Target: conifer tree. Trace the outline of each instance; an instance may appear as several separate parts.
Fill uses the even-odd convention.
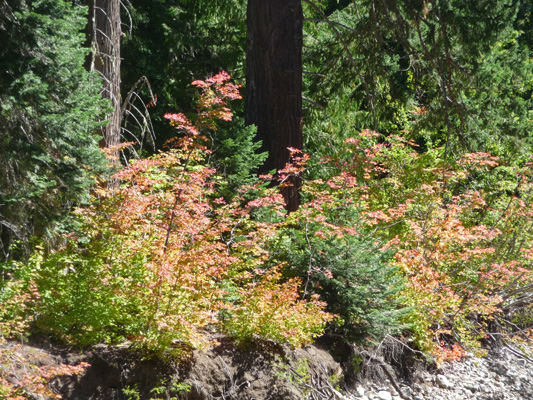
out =
[[[428,143],[447,144],[447,154],[469,151],[488,151],[503,155],[528,148],[532,124],[531,79],[532,75],[529,37],[530,15],[527,1],[519,0],[478,1],[434,0],[415,2],[408,0],[376,1],[359,0],[351,2],[329,1],[324,12],[317,0],[304,0],[308,7],[306,30],[309,50],[305,54],[307,96],[326,107],[325,116],[339,115],[330,119],[344,135],[351,131],[369,128],[385,133],[410,134],[424,148]],[[316,107],[308,106],[315,118],[324,118]],[[329,143],[328,148],[336,148]]]
[[[98,93],[101,84],[99,78],[84,69],[84,61],[88,51],[82,47],[84,38],[81,32],[87,22],[87,9],[61,0],[41,0],[29,2],[24,0],[11,0],[0,3],[0,136],[0,258],[5,260],[29,251],[29,240],[34,236],[38,237],[65,226],[60,223],[74,206],[86,198],[98,175],[105,172],[107,163],[103,154],[98,147],[98,136],[94,134],[100,125],[97,121],[108,108]],[[23,253],[14,254],[13,244],[20,242]]]

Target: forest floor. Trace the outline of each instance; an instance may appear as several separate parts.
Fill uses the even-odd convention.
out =
[[[141,356],[127,346],[97,346],[83,352],[47,344],[27,344],[7,341],[0,346],[4,362],[0,364],[0,376],[15,386],[19,385],[23,398],[43,400],[53,398],[52,393],[60,395],[64,400],[132,400],[165,399],[196,400],[298,400],[302,399],[375,400],[529,400],[533,399],[533,360],[530,356],[533,346],[519,348],[508,345],[491,348],[485,358],[471,356],[453,363],[443,363],[439,368],[429,363],[399,341],[392,339],[375,348],[362,348],[323,340],[314,345],[293,349],[265,341],[258,341],[246,347],[238,347],[229,339],[221,338],[216,344],[204,351],[194,351],[179,363]],[[90,364],[79,375],[60,375],[50,380],[46,391],[34,389],[36,380],[30,378],[51,369],[57,372],[65,365],[78,365],[83,362]]]

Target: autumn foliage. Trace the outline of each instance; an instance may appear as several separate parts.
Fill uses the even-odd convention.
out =
[[[265,190],[263,182],[243,189],[230,204],[217,194],[217,187],[223,178],[206,160],[210,153],[208,135],[216,134],[218,120],[229,121],[233,116],[225,101],[239,98],[238,87],[228,82],[229,75],[222,73],[205,81],[196,81],[192,84],[202,89],[197,114],[190,118],[182,114],[170,114],[166,116],[177,131],[177,137],[168,143],[168,150],[150,158],[134,161],[114,176],[122,184],[115,189],[103,186],[95,191],[92,205],[76,210],[82,234],[70,234],[63,249],[50,254],[38,252],[30,262],[31,267],[20,270],[27,289],[33,288],[34,295],[22,299],[33,311],[33,328],[41,330],[74,344],[85,345],[96,342],[128,340],[145,349],[175,352],[208,345],[214,332],[224,332],[240,341],[248,341],[256,338],[271,339],[297,346],[307,343],[322,332],[331,315],[323,311],[324,305],[317,297],[301,299],[298,279],[283,279],[279,266],[262,267],[269,255],[263,242],[273,235],[277,226],[274,221],[251,217],[261,209],[281,220],[282,200],[273,190]]]
[[[20,349],[23,345],[15,344],[7,347],[5,341],[0,341],[0,359],[2,362],[2,367],[0,370],[0,398],[10,400],[24,400],[30,398],[39,398],[60,399],[63,397],[58,394],[53,392],[48,385],[50,381],[58,377],[73,376],[83,374],[86,368],[91,367],[88,363],[82,362],[77,365],[69,365],[63,364],[53,365],[37,366],[32,363],[32,357],[27,354],[21,354]]]
[[[478,340],[488,336],[490,321],[502,315],[502,308],[509,302],[512,289],[527,286],[533,279],[530,264],[532,242],[529,228],[532,223],[531,199],[533,178],[529,163],[519,166],[506,165],[503,161],[486,153],[466,154],[453,163],[443,164],[440,148],[418,153],[416,144],[399,137],[390,136],[383,140],[376,132],[364,131],[347,141],[346,159],[337,161],[340,174],[330,179],[328,184],[333,185],[357,202],[360,209],[363,230],[380,242],[383,249],[395,249],[392,264],[398,267],[408,283],[403,293],[403,304],[411,309],[405,319],[419,347],[438,355],[441,359],[458,357],[460,346],[469,349],[478,345]]]
[[[519,316],[524,304],[516,299],[533,280],[531,271],[533,211],[531,207],[533,180],[530,162],[511,163],[484,153],[471,153],[444,163],[443,149],[436,147],[421,151],[413,141],[365,130],[346,140],[340,156],[320,161],[328,165],[330,173],[320,179],[303,181],[301,209],[287,216],[279,189],[268,186],[272,176],[250,177],[228,197],[220,194],[227,177],[215,168],[216,148],[213,144],[220,126],[233,120],[229,101],[241,98],[237,87],[225,72],[206,80],[192,82],[201,91],[195,114],[169,113],[166,117],[177,133],[160,154],[131,163],[116,174],[120,188],[97,187],[91,205],[77,210],[78,230],[65,236],[64,247],[53,252],[38,249],[28,264],[17,267],[17,276],[3,287],[0,330],[4,336],[30,328],[78,345],[127,340],[144,349],[180,352],[186,348],[208,346],[215,332],[222,332],[243,342],[259,338],[297,345],[308,343],[326,330],[350,338],[365,339],[400,333],[440,361],[461,357],[490,332],[490,323],[496,318]],[[291,176],[303,176],[310,157],[293,148],[290,164],[276,174],[285,185]]]

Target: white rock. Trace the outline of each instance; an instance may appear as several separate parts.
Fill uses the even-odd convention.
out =
[[[356,388],[356,395],[359,397],[363,397],[365,394],[365,390],[361,385],[357,385]]]
[[[392,400],[392,394],[386,391],[382,390],[378,392],[378,398],[382,400]]]

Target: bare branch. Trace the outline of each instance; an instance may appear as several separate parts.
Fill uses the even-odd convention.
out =
[[[342,27],[355,33],[359,33],[356,30],[343,24],[338,22],[320,18],[304,18],[304,21],[319,22],[323,23],[334,24]]]
[[[106,33],[101,30],[97,28],[95,28],[95,31],[98,32],[108,40],[112,48],[114,49],[114,44],[113,42]],[[98,49],[99,54],[105,54],[109,56],[111,56],[105,53],[103,53]]]
[[[121,22],[124,25],[128,26],[128,30],[130,35],[132,34],[133,24],[133,20],[131,14],[129,10],[129,7],[133,9],[135,9],[134,8],[129,0],[120,0],[120,4],[126,12],[127,15],[129,20],[129,25]],[[124,4],[124,2],[126,3],[128,4]]]
[[[141,76],[129,91],[125,98],[120,111],[120,119],[123,120],[125,119],[126,111],[133,108],[142,116],[146,127],[148,128],[149,134],[148,138],[154,146],[155,139],[155,135],[149,112],[147,107],[145,103],[142,99],[138,94],[137,91],[140,86],[144,85],[147,87],[150,94],[151,101],[155,104],[156,100],[154,95],[149,81],[146,76]],[[144,115],[134,104],[134,98],[139,99],[141,102],[145,111]],[[143,127],[138,120],[134,117],[137,123],[141,128],[143,132],[143,138],[144,136],[144,131]],[[133,115],[130,111],[127,115]]]
[[[322,110],[326,109],[325,108],[325,107],[314,101],[304,96],[302,96],[302,98],[303,100],[308,102],[312,104]]]

